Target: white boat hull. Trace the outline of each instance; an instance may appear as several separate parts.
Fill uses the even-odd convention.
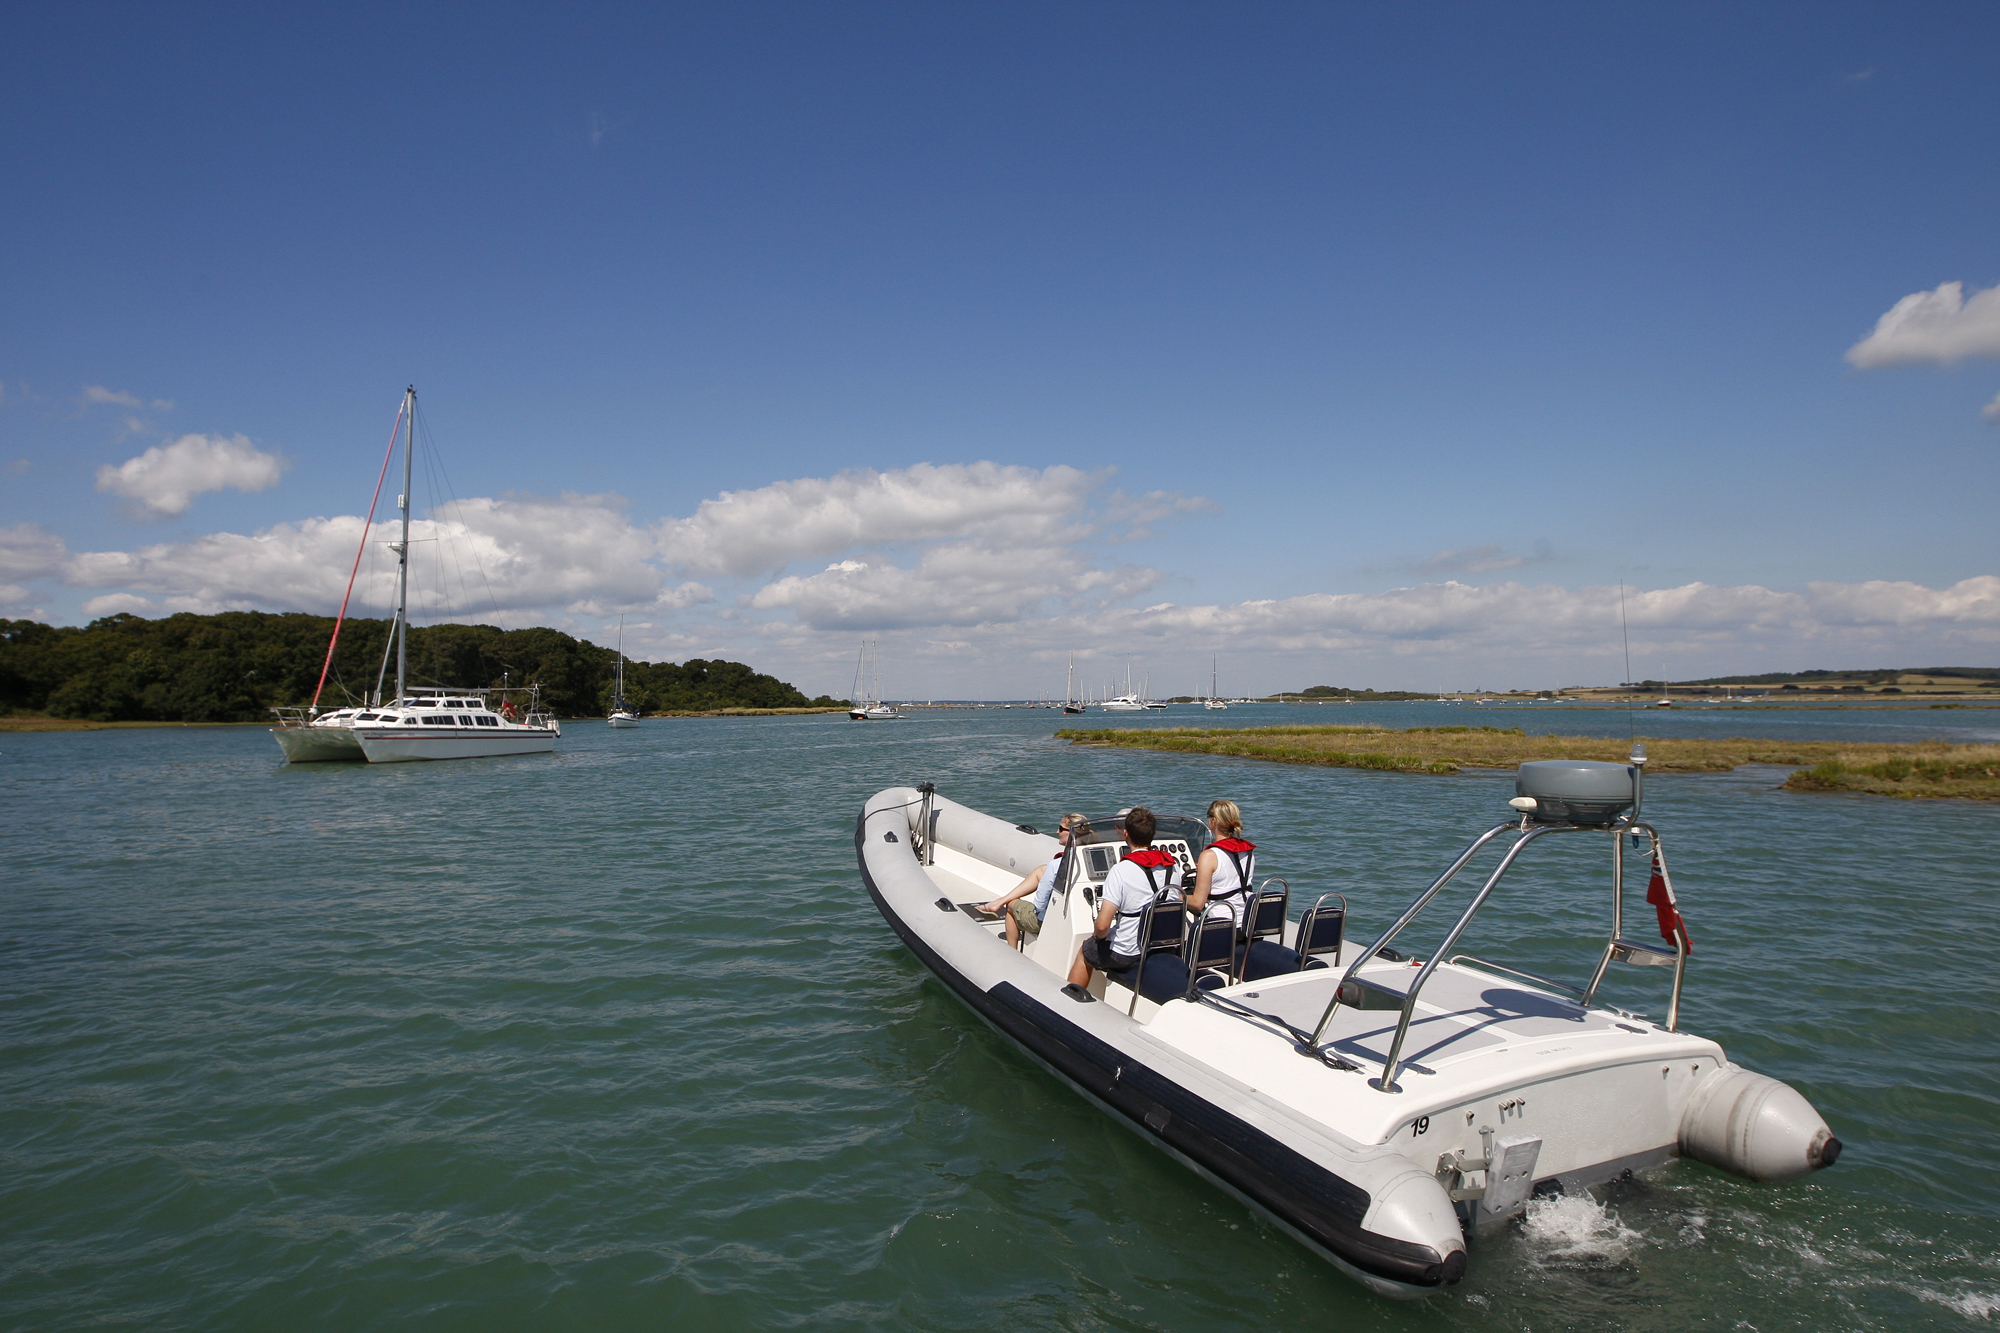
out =
[[[1840,1148],[1814,1110],[1791,1089],[1733,1065],[1713,1041],[1573,1000],[1454,960],[1433,974],[1396,1089],[1379,1087],[1396,1014],[1344,1006],[1333,1015],[1318,1059],[1295,1036],[1319,1020],[1342,971],[1284,971],[1207,992],[1221,1003],[1141,998],[1097,973],[1088,998],[1063,986],[1069,962],[1090,932],[1092,911],[1079,892],[1052,901],[1040,937],[1023,953],[961,906],[995,898],[1056,849],[1052,839],[934,796],[932,866],[912,855],[924,797],[911,788],[891,788],[870,798],[856,824],[856,850],[867,889],[899,937],[969,1008],[1123,1123],[1250,1203],[1374,1290],[1393,1296],[1426,1296],[1464,1276],[1467,1231],[1520,1213],[1532,1191],[1572,1192],[1690,1155],[1754,1179],[1787,1179],[1833,1162]],[[1362,983],[1391,991],[1410,982],[1412,963],[1376,956],[1357,967]],[[1454,1201],[1452,1180],[1484,1179]],[[1463,1161],[1465,1178],[1444,1168]]]
[[[356,735],[368,762],[383,763],[493,757],[552,752],[559,733],[556,729],[520,727],[504,729],[384,729],[356,728]]]
[[[343,761],[364,761],[366,757],[360,744],[351,729],[344,727],[308,727],[273,727],[271,733],[283,752],[287,761],[293,763]]]
[[[635,728],[639,726],[639,719],[635,716],[628,713],[614,713],[607,720],[607,724],[613,728]]]

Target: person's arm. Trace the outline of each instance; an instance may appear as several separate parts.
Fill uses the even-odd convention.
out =
[[[1204,851],[1199,859],[1193,890],[1185,893],[1185,901],[1190,910],[1198,912],[1204,911],[1212,885],[1212,879],[1219,862],[1218,852],[1211,848]]]
[[[1004,897],[991,902],[979,905],[981,910],[991,914],[997,914],[1007,906],[1035,891],[1046,869],[1046,864],[1037,867],[1021,880],[1013,890]]]
[[[1102,900],[1094,926],[1094,935],[1099,938],[1106,938],[1118,913],[1118,905],[1107,892]]]
[[[1119,905],[1116,895],[1117,881],[1125,867],[1121,864],[1112,871],[1105,881],[1101,890],[1100,905],[1094,925],[1095,937],[1102,938],[1107,936],[1118,913]]]

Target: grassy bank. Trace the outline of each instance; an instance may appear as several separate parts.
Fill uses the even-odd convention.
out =
[[[1526,734],[1521,728],[1441,727],[1392,730],[1354,726],[1233,729],[1063,729],[1055,735],[1072,743],[1231,756],[1287,763],[1444,775],[1467,769],[1509,769],[1529,760],[1564,758],[1623,761],[1630,745],[1622,739]],[[1645,737],[1651,772],[1721,772],[1751,763],[1798,768],[1785,785],[1791,790],[1863,792],[1907,797],[2000,799],[2000,746],[1964,746],[1941,743],[1885,744]]]

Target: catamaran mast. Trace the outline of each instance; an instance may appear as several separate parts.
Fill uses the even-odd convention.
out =
[[[406,441],[403,491],[399,499],[401,514],[401,540],[395,547],[399,557],[399,596],[396,627],[397,639],[397,665],[396,698],[405,698],[407,662],[407,628],[408,547],[410,542],[410,509],[414,436],[415,389],[411,386],[406,389]]]

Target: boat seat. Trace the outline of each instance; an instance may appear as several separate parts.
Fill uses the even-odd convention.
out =
[[[1215,917],[1205,917],[1196,927],[1190,937],[1184,957],[1189,975],[1185,994],[1192,996],[1198,980],[1211,972],[1219,977],[1218,985],[1229,984],[1236,961],[1237,947],[1237,925],[1234,916],[1222,915]]]
[[[1260,941],[1275,940],[1281,942],[1287,921],[1289,886],[1282,878],[1274,877],[1267,880],[1263,889],[1251,896],[1245,907],[1243,926],[1238,939],[1239,949],[1233,969],[1238,980],[1243,980],[1242,968],[1246,964],[1252,948]],[[1276,891],[1269,887],[1274,883],[1286,886]]]
[[[1168,899],[1163,889],[1144,910],[1139,926],[1140,961],[1136,969],[1138,985],[1134,985],[1135,978],[1128,974],[1112,974],[1112,978],[1134,989],[1127,1014],[1135,1013],[1139,994],[1156,999],[1152,992],[1157,978],[1178,970],[1180,987],[1186,988],[1185,968],[1180,959],[1187,939],[1187,915],[1177,898]],[[1162,963],[1172,963],[1174,967],[1161,972]]]
[[[1344,922],[1347,906],[1344,896],[1335,892],[1323,895],[1301,918],[1294,940],[1295,948],[1286,948],[1268,939],[1253,939],[1238,962],[1238,976],[1244,981],[1261,980],[1289,973],[1325,969],[1328,965],[1318,955],[1331,954],[1334,965],[1338,964],[1344,938]],[[1328,903],[1330,898],[1338,900],[1337,905]]]

